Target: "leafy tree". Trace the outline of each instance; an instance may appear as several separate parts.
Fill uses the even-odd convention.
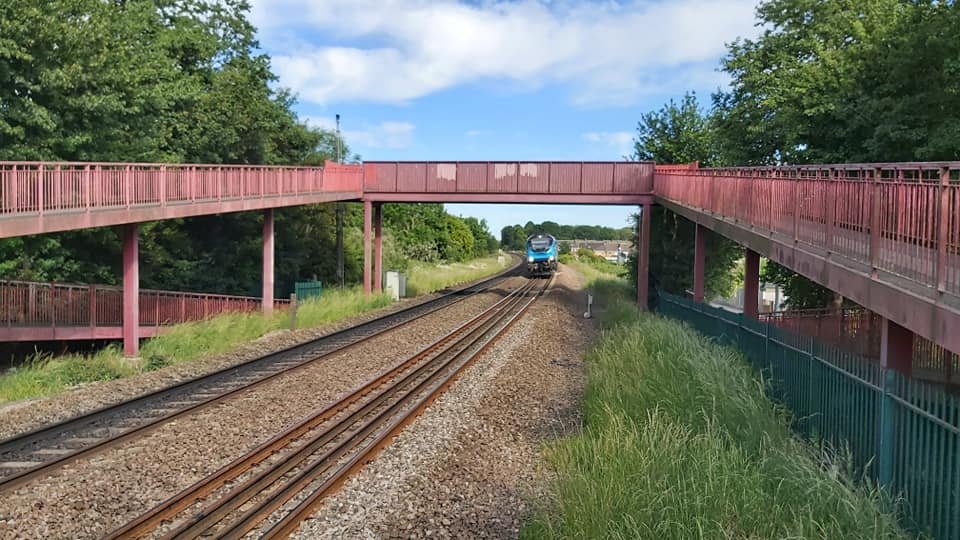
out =
[[[638,160],[654,160],[660,163],[685,163],[696,161],[708,166],[714,164],[717,158],[712,127],[707,117],[700,109],[694,94],[686,94],[679,105],[672,100],[660,110],[643,115],[637,129],[632,158]],[[695,224],[657,205],[651,211],[650,272],[661,288],[671,293],[682,295],[692,287]],[[705,287],[708,296],[726,295],[734,291],[733,267],[742,254],[742,249],[734,242],[707,231],[707,243]],[[636,288],[638,260],[633,253],[628,260],[629,278]],[[634,232],[636,229],[638,215],[634,215]],[[634,246],[639,244],[634,233]]]
[[[672,100],[660,110],[643,114],[638,125],[631,159],[638,161],[645,160],[653,160],[662,163],[684,163],[699,161],[704,166],[713,166],[718,160],[715,147],[715,139],[709,119],[701,110],[695,93],[686,93],[679,105]]]

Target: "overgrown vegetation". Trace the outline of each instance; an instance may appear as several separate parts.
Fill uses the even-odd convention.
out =
[[[141,348],[141,360],[136,362],[124,359],[119,346],[110,346],[91,355],[77,354],[54,357],[49,354],[37,354],[24,364],[0,377],[0,403],[54,394],[79,384],[116,379],[225,352],[272,332],[290,328],[289,313],[276,312],[268,318],[261,313],[230,313],[195,322],[177,325],[164,330],[162,334],[145,342]],[[327,289],[320,297],[300,303],[297,313],[297,328],[309,328],[336,321],[388,305],[391,301],[387,294],[366,296],[359,287],[347,289]],[[456,284],[481,278],[499,271],[504,267],[493,257],[449,265],[413,264],[407,294],[421,294]]]
[[[904,536],[878,493],[853,484],[844,477],[842,463],[824,463],[814,451],[791,434],[784,412],[769,401],[745,360],[732,348],[719,346],[682,324],[653,315],[640,314],[622,294],[624,281],[596,278],[592,286],[601,306],[603,333],[585,360],[588,378],[584,405],[585,423],[581,434],[550,446],[548,456],[558,473],[553,496],[521,531],[523,538],[900,538]]]
[[[510,264],[510,256],[504,256],[502,260],[498,257],[489,257],[462,263],[436,264],[417,262],[410,265],[407,275],[407,294],[412,296],[430,293],[459,283],[471,281],[500,271]]]
[[[591,277],[603,275],[609,277],[623,277],[628,270],[627,266],[609,261],[590,250],[585,248],[580,248],[575,253],[561,254],[559,257],[559,262],[572,265],[582,273],[586,272]]]

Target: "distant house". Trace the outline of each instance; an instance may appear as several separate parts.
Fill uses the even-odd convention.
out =
[[[587,249],[609,261],[617,263],[625,263],[632,250],[631,242],[626,240],[559,240],[559,242],[568,242],[573,253],[582,248]]]

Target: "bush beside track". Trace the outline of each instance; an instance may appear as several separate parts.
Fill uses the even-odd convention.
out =
[[[289,328],[289,315],[283,311],[268,317],[260,313],[228,313],[204,320],[172,326],[156,337],[146,341],[141,348],[142,362],[131,362],[123,357],[121,348],[115,344],[92,354],[72,354],[55,357],[49,354],[35,355],[24,364],[0,377],[0,403],[52,395],[80,384],[123,378],[171,365],[231,351],[242,344],[259,338],[269,333]],[[320,298],[300,303],[297,313],[298,328],[309,328],[338,321],[384,307],[392,303],[388,294],[365,296],[359,286],[348,289],[327,289]],[[420,289],[408,290],[408,295],[423,294],[461,283],[476,280],[502,271],[505,267],[498,264],[496,257],[448,266],[430,266],[430,271],[420,270],[426,277],[421,279],[416,273],[410,278]]]
[[[602,312],[602,334],[585,360],[588,379],[584,404],[585,424],[579,436],[559,442],[546,450],[557,473],[552,499],[541,506],[520,535],[525,538],[899,538],[904,536],[876,490],[860,487],[844,478],[842,460],[826,460],[790,433],[785,413],[764,396],[763,386],[737,350],[719,346],[679,322],[641,313],[631,304],[623,281],[599,278],[591,284]]]

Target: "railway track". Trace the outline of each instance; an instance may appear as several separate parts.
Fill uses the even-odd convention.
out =
[[[301,344],[113,405],[1,441],[0,446],[0,493],[13,489],[33,479],[41,477],[75,460],[95,454],[133,438],[141,436],[173,419],[217,404],[240,392],[265,383],[285,374],[301,369],[332,354],[337,353],[495,287],[503,280],[517,273],[519,264],[497,275],[469,286],[449,292],[439,297],[321,337],[306,343]]]
[[[452,384],[463,370],[513,324],[549,286],[552,280],[531,280],[464,324],[412,356],[352,391],[337,402],[316,412],[212,474],[111,533],[108,538],[159,537],[173,539],[208,537],[235,539],[251,534],[263,538],[288,537],[316,507],[322,499],[340,486],[348,476],[369,462],[397,434]]]

